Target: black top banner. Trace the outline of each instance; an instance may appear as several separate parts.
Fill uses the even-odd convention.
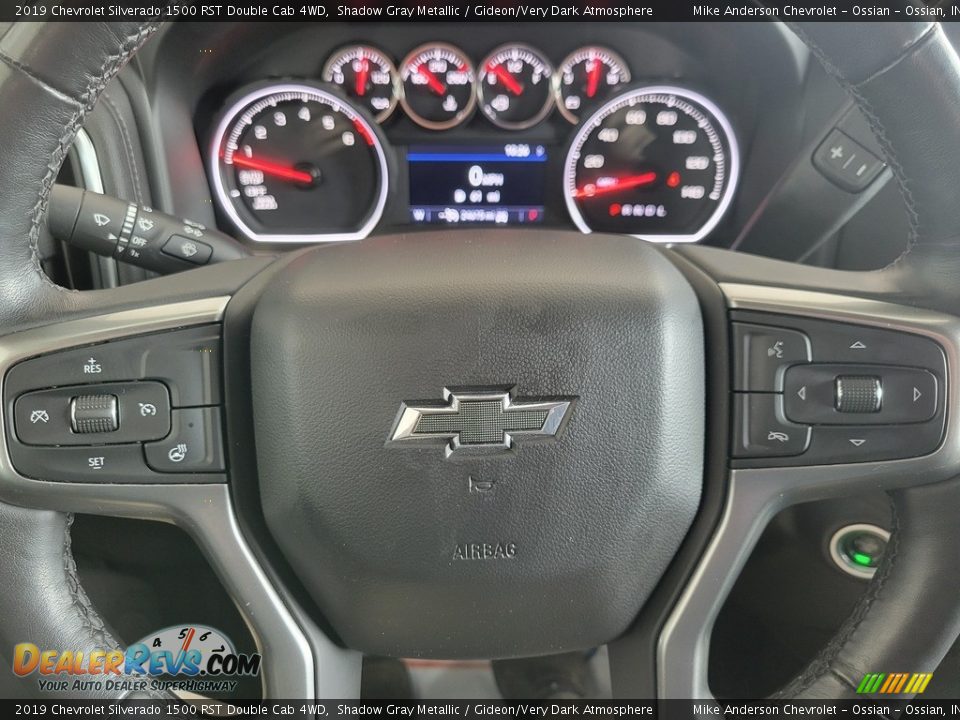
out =
[[[926,0],[922,2],[831,0],[808,0],[755,2],[748,0],[571,0],[520,2],[505,0],[398,0],[390,3],[379,0],[218,0],[203,2],[162,3],[149,0],[46,0],[20,3],[0,0],[0,20],[27,21],[117,21],[155,18],[170,21],[227,21],[231,20],[310,21],[574,21],[712,21],[820,21],[827,22],[850,21],[936,21],[947,22],[960,21],[960,0]]]
[[[691,720],[753,718],[796,720],[800,718],[849,718],[868,716],[882,720],[899,720],[914,715],[956,718],[960,712],[960,704],[947,701],[876,701],[755,701],[673,700],[665,701],[635,700],[535,700],[531,701],[425,700],[274,700],[229,702],[211,699],[151,701],[128,700],[80,701],[53,698],[33,701],[0,700],[0,708],[7,717],[30,717],[36,720],[68,716],[115,718],[153,716],[168,718],[228,718],[255,717],[290,720],[314,720],[318,718],[474,718],[478,719],[575,717],[598,718],[643,718],[647,720]]]

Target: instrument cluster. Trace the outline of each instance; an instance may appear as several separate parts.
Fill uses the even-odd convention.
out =
[[[629,82],[631,77],[627,64],[616,52],[602,46],[586,46],[573,51],[555,67],[543,52],[527,44],[511,42],[496,47],[476,64],[464,51],[449,43],[429,42],[412,49],[397,66],[384,51],[369,45],[350,45],[335,51],[328,59],[321,74],[323,80],[336,86],[350,99],[369,110],[380,124],[386,121],[399,106],[413,122],[428,130],[448,130],[464,123],[478,108],[491,123],[506,130],[526,129],[545,119],[555,108],[571,123],[578,123],[579,116],[608,97],[616,88]]]
[[[398,63],[374,44],[358,43],[340,47],[328,56],[318,76],[262,80],[243,86],[223,103],[208,146],[208,170],[218,208],[233,228],[252,242],[305,243],[363,239],[371,233],[412,225],[554,225],[590,232],[620,233],[655,242],[698,242],[715,228],[730,205],[738,180],[740,160],[734,128],[718,105],[698,91],[677,82],[635,81],[625,59],[610,48],[590,44],[567,53],[555,67],[546,53],[529,44],[510,41],[484,53],[478,62],[451,42],[430,42],[414,46]],[[414,124],[394,122],[402,114]]]

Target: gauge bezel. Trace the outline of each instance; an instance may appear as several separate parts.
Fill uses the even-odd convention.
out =
[[[576,188],[576,165],[579,158],[579,149],[583,144],[587,135],[599,125],[603,118],[618,108],[620,104],[636,96],[653,94],[674,95],[694,103],[710,114],[725,137],[728,155],[729,175],[724,192],[714,211],[696,232],[688,234],[625,234],[638,239],[658,243],[693,243],[702,240],[716,227],[730,206],[739,179],[740,159],[738,142],[730,121],[712,100],[691,89],[667,85],[641,85],[621,91],[598,108],[582,122],[569,145],[564,160],[562,176],[564,201],[571,219],[582,233],[589,234],[593,232],[582,215],[571,190]]]
[[[544,53],[534,46],[525,43],[507,42],[496,47],[487,53],[479,64],[475,76],[477,99],[481,111],[487,120],[496,126],[506,130],[521,130],[528,129],[538,124],[547,118],[553,109],[554,103],[554,95],[553,90],[556,74],[556,69]],[[527,120],[515,122],[502,120],[490,114],[487,109],[487,104],[484,98],[484,79],[487,73],[486,69],[488,61],[496,55],[511,49],[518,49],[528,52],[537,57],[544,66],[549,70],[550,76],[548,83],[547,92],[543,107],[539,109],[536,115]]]
[[[464,50],[450,43],[436,41],[424,43],[412,49],[399,64],[398,76],[400,80],[400,87],[399,102],[407,116],[416,124],[428,130],[448,130],[463,124],[471,118],[475,111],[477,103],[477,75],[476,68],[469,56]],[[447,121],[432,121],[423,117],[410,107],[402,74],[410,62],[419,55],[430,49],[440,49],[449,51],[462,58],[470,70],[472,81],[466,107],[459,112],[455,117]]]
[[[623,68],[626,76],[619,86],[627,89],[632,81],[632,74],[628,64],[621,54],[603,45],[585,45],[575,49],[565,56],[563,60],[557,65],[554,76],[553,87],[554,100],[558,111],[566,120],[575,125],[580,122],[580,118],[572,113],[564,107],[562,93],[562,82],[563,68],[575,58],[580,53],[591,50],[599,50],[615,59]],[[620,92],[614,92],[615,97]]]
[[[330,54],[321,71],[321,78],[324,82],[337,86],[332,80],[327,78],[328,73],[332,72],[333,62],[348,52],[359,50],[369,51],[383,59],[388,67],[391,79],[391,102],[388,108],[376,114],[374,118],[378,124],[383,124],[394,112],[399,103],[403,91],[398,69],[391,58],[386,52],[375,46],[359,43],[345,45],[338,48]]]
[[[317,83],[310,81],[267,81],[243,89],[229,99],[214,130],[208,150],[209,170],[213,184],[216,198],[221,209],[248,240],[260,243],[292,243],[307,244],[311,243],[353,241],[366,238],[379,222],[383,214],[389,192],[390,176],[383,138],[380,133],[376,121],[371,123],[366,116],[365,111],[355,107],[350,101]],[[221,170],[222,162],[220,151],[227,133],[234,126],[242,112],[252,104],[268,96],[286,92],[302,92],[320,97],[333,105],[335,110],[342,112],[352,121],[360,122],[370,133],[381,176],[380,188],[371,212],[361,227],[357,231],[308,234],[267,233],[254,230],[242,219],[224,186]]]

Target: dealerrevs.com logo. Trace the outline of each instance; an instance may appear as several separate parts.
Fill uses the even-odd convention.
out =
[[[237,677],[259,675],[261,662],[261,655],[237,653],[231,640],[216,629],[201,625],[170,626],[122,649],[66,650],[43,649],[30,642],[19,643],[13,649],[13,672],[20,677],[36,676],[40,690],[65,692],[90,690],[133,691],[178,689],[205,693],[230,691],[234,689]]]

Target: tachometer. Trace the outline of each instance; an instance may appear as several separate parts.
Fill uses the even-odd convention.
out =
[[[428,129],[441,130],[453,128],[469,118],[476,105],[475,84],[475,71],[469,59],[462,51],[451,45],[443,43],[429,43],[412,50],[401,64],[400,73],[403,90],[401,100],[404,110],[414,122]]]
[[[378,222],[386,203],[388,176],[386,156],[377,130],[364,116],[338,96],[310,82],[272,82],[248,88],[230,101],[213,135],[210,160],[210,174],[221,207],[241,232],[253,240],[267,242],[314,242],[365,238]]]
[[[494,124],[506,129],[522,129],[530,127],[545,118],[552,108],[551,93],[552,65],[541,53],[529,46],[513,43],[499,47],[492,51],[479,67],[478,86],[481,110]]]
[[[322,80],[336,85],[351,100],[367,108],[374,116],[377,121],[381,123],[391,115],[398,101],[400,90],[398,73],[392,61],[382,51],[370,46],[359,45],[345,47],[333,53],[326,63],[321,74]]]
[[[578,49],[569,54],[560,64],[554,80],[554,90],[559,111],[570,122],[577,123],[580,117],[584,117],[613,94],[631,79],[629,67],[621,56],[609,49],[597,46],[586,46]]]
[[[564,196],[571,218],[581,231],[621,233],[659,242],[694,242],[703,238],[715,227],[731,202],[739,171],[738,147],[729,121],[713,103],[693,91],[675,87],[658,86],[633,89],[608,101],[584,121],[571,143],[564,165]]]

